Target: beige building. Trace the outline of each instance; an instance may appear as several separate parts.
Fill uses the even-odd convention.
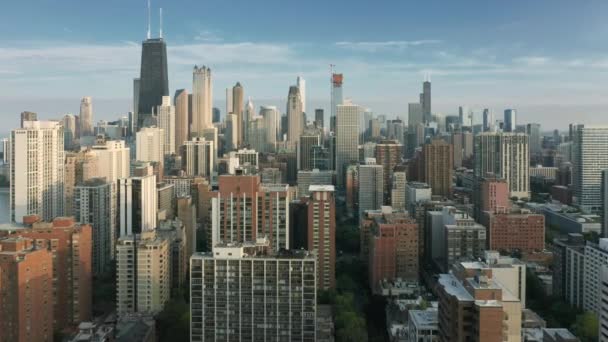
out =
[[[165,304],[170,298],[170,267],[169,240],[157,235],[156,231],[146,231],[141,234],[122,237],[118,240],[116,248],[117,252],[117,312],[120,317],[130,313],[138,312],[156,314],[162,311]]]
[[[180,89],[176,91],[174,98],[175,112],[175,150],[178,151],[180,146],[184,144],[185,141],[189,140],[189,104],[188,98],[189,98],[187,90],[183,89]]]

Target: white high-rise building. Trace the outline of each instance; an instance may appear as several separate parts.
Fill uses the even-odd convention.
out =
[[[163,96],[161,105],[157,107],[158,124],[159,128],[163,130],[164,134],[163,154],[166,156],[176,153],[175,146],[175,107],[171,103],[171,96]]]
[[[74,139],[76,139],[76,119],[74,115],[70,114],[65,114],[62,119],[62,124],[64,128],[64,148],[69,149],[72,147]]]
[[[254,105],[251,99],[251,97],[249,97],[244,109],[242,126],[243,128],[243,138],[246,144],[249,143],[249,136],[248,138],[249,128],[250,122],[254,119],[255,115],[255,110]]]
[[[301,96],[299,90],[297,86],[291,86],[289,90],[287,105],[288,133],[288,141],[291,148],[295,149],[299,142],[300,137],[303,131],[303,120],[302,101]]]
[[[376,164],[376,160],[373,158],[368,158],[363,165],[358,165],[358,173],[359,209],[359,219],[361,220],[364,216],[365,211],[379,209],[383,206],[384,183],[384,173],[383,166]]]
[[[214,146],[213,141],[209,141],[203,138],[193,138],[192,140],[186,141],[182,147],[181,153],[182,159],[182,167],[188,176],[202,176],[211,177],[213,173],[215,164],[214,151]]]
[[[475,136],[474,151],[475,162],[474,169],[474,174],[477,179],[483,178],[492,175],[505,179],[509,185],[510,196],[514,196],[520,198],[529,198],[530,194],[529,165],[529,139],[527,134],[519,133],[484,132]]]
[[[192,120],[191,135],[195,137],[199,137],[203,135],[203,130],[209,128],[213,127],[212,118],[212,88],[211,69],[204,66],[199,69],[196,65],[193,72],[192,103]]]
[[[10,183],[10,221],[21,223],[24,216],[34,214],[39,215],[44,221],[50,221],[55,218],[64,215],[64,205],[65,195],[64,191],[65,173],[64,130],[60,122],[49,121],[24,121],[23,128],[15,129],[11,132]]]
[[[149,175],[147,176],[123,178],[119,179],[119,202],[120,237],[126,236],[152,230],[156,228],[156,223],[158,207],[157,208],[156,175]]]
[[[107,182],[116,184],[119,178],[125,178],[130,176],[130,150],[123,140],[115,140],[113,141],[106,141],[105,144],[92,146],[91,150],[96,156],[98,160],[98,168],[97,173],[99,177],[105,177]]]
[[[600,313],[600,299],[602,295],[600,291],[601,285],[601,271],[603,266],[608,266],[608,238],[600,238],[600,239],[598,244],[588,241],[585,247],[585,253],[583,276],[583,309],[586,311],[591,311],[597,314]]]
[[[93,136],[93,116],[92,99],[89,95],[82,98],[80,105],[80,136]]]
[[[301,99],[302,105],[302,110],[305,114],[306,112],[306,83],[305,79],[298,75],[297,80],[297,86],[300,92]]]
[[[574,125],[573,157],[572,180],[574,191],[574,201],[584,212],[600,214],[602,206],[601,188],[601,174],[602,170],[608,169],[608,126]]]
[[[359,118],[363,112],[363,108],[348,102],[344,104],[337,105],[336,118],[336,145],[335,149],[336,161],[336,182],[339,189],[344,190],[345,182],[345,170],[349,163],[358,162],[359,158],[358,144],[359,138]]]
[[[141,161],[158,162],[162,164],[164,160],[165,132],[163,129],[155,127],[143,127],[136,133],[136,160]]]
[[[166,302],[170,299],[170,287],[171,257],[169,241],[155,231],[149,231],[135,236],[126,236],[119,239],[116,247],[117,261],[116,287],[117,293],[117,313],[119,317],[136,312],[145,313],[154,315],[162,311]]]
[[[266,132],[266,142],[268,145],[268,152],[274,152],[276,149],[276,145],[279,128],[280,115],[277,108],[273,106],[262,106],[260,113],[264,120],[264,125]]]

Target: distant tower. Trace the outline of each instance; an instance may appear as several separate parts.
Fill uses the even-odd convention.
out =
[[[156,38],[151,38],[150,19],[150,5],[148,1],[148,24],[147,39],[142,44],[141,67],[140,71],[139,92],[137,115],[137,128],[144,127],[145,123],[151,121],[145,120],[152,116],[153,109],[162,104],[162,96],[169,96],[167,57],[167,53],[166,44],[162,37]]]
[[[164,96],[162,99],[162,104],[156,108],[156,112],[158,124],[158,127],[162,129],[164,134],[164,140],[163,147],[164,155],[168,156],[176,153],[175,140],[176,127],[175,126],[176,121],[175,114],[175,107],[171,103],[171,98],[168,96]]]
[[[194,65],[193,75],[192,100],[192,119],[191,136],[196,137],[202,137],[204,129],[213,127],[212,120],[212,90],[211,69],[204,66],[200,68]]]
[[[363,107],[350,103],[346,103],[337,106],[336,117],[336,130],[335,157],[336,183],[340,191],[344,190],[346,184],[345,179],[346,174],[345,170],[349,164],[359,162],[359,153],[358,148],[359,138],[359,118],[363,112]]]
[[[37,121],[37,113],[28,111],[25,111],[21,113],[21,126],[19,127],[23,128],[24,126],[24,122],[27,121]]]
[[[342,90],[343,78],[343,74],[336,74],[332,72],[331,79],[331,101],[330,130],[334,132],[336,131],[336,122],[337,106],[343,104],[343,95]]]
[[[183,145],[185,141],[189,140],[189,123],[188,116],[189,108],[188,93],[186,89],[180,89],[176,91],[174,98],[175,112],[175,148],[178,152],[179,147]]]
[[[300,92],[301,99],[302,103],[302,110],[305,114],[306,112],[306,81],[301,76],[297,76],[297,86]]]
[[[301,96],[299,92],[299,88],[296,86],[291,86],[288,94],[287,109],[288,131],[288,140],[290,145],[295,148],[299,141],[301,135],[303,131],[302,108],[302,103]]]
[[[255,116],[255,112],[254,105],[250,97],[249,97],[246,105],[245,108],[243,119],[243,140],[245,144],[249,144],[248,129],[249,131],[249,124],[253,119]]]
[[[506,109],[504,112],[504,126],[503,131],[506,132],[515,132],[517,124],[517,120],[516,117],[517,113],[515,109]]]
[[[93,136],[93,120],[92,115],[93,117],[92,110],[93,112],[92,105],[92,100],[90,96],[86,96],[82,98],[80,106],[80,127],[81,125],[80,134],[82,136]]]
[[[237,147],[241,145],[243,141],[243,117],[244,107],[243,109],[244,101],[244,94],[242,85],[238,81],[234,87],[233,86],[232,93],[233,104],[232,107],[232,113],[236,115],[236,139]]]
[[[266,135],[267,151],[274,152],[276,148],[277,136],[278,138],[280,122],[279,124],[280,114],[277,108],[273,106],[262,106],[261,109],[260,114],[263,118],[264,122],[264,127],[266,131]]]
[[[484,132],[491,131],[493,127],[494,123],[493,112],[487,108],[483,110],[483,130]]]
[[[424,122],[428,122],[432,121],[431,100],[431,84],[430,80],[427,79],[423,84],[423,92],[421,95],[422,103],[421,101],[423,112],[423,116]]]

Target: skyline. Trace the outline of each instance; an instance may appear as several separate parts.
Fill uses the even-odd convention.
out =
[[[608,5],[598,1],[554,6],[554,2],[517,3],[504,6],[477,1],[464,4],[447,4],[436,1],[426,4],[386,1],[381,8],[370,4],[323,3],[312,1],[297,7],[304,24],[296,25],[285,16],[294,10],[293,5],[270,1],[262,7],[243,2],[227,5],[220,2],[186,2],[176,3],[152,0],[152,37],[158,36],[158,8],[163,7],[163,36],[167,42],[170,97],[180,88],[191,90],[192,67],[196,64],[210,66],[214,76],[214,105],[224,111],[224,89],[239,81],[244,85],[245,97],[252,97],[257,111],[261,105],[276,105],[284,115],[288,90],[299,74],[307,80],[308,118],[313,118],[313,108],[329,109],[329,63],[337,64],[336,72],[345,73],[344,97],[379,114],[406,118],[407,103],[416,101],[425,75],[429,74],[433,83],[433,111],[449,115],[457,113],[458,105],[465,105],[479,112],[485,107],[490,107],[498,118],[506,108],[517,108],[520,123],[540,122],[544,131],[556,128],[564,130],[576,114],[577,122],[598,123],[608,101],[601,97],[608,65],[608,52],[600,38],[608,31],[599,14]],[[141,44],[146,34],[146,1],[137,1],[121,4],[120,11],[112,11],[119,2],[113,0],[100,4],[81,4],[75,1],[65,1],[59,4],[43,1],[26,1],[9,4],[0,27],[6,34],[0,49],[0,98],[5,108],[0,117],[9,122],[0,132],[3,137],[18,121],[18,113],[27,110],[38,112],[41,119],[58,118],[69,112],[77,115],[81,97],[93,96],[94,123],[101,119],[112,120],[131,109],[132,80],[139,75]],[[72,19],[85,17],[86,11],[97,15],[88,17],[85,26]],[[223,13],[234,15],[236,20],[225,21]],[[24,10],[35,4],[37,11]],[[33,25],[20,25],[26,19]],[[478,112],[474,121],[482,121]],[[228,12],[233,6],[239,10]]]

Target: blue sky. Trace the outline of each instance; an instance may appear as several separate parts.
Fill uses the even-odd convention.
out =
[[[191,69],[194,64],[211,66],[214,79],[214,101],[224,111],[224,89],[240,80],[256,106],[271,104],[284,108],[289,87],[300,74],[307,80],[308,108],[327,107],[329,102],[328,65],[337,64],[336,70],[345,74],[344,94],[355,102],[390,117],[406,115],[407,103],[416,101],[425,75],[430,73],[433,84],[433,109],[444,114],[456,114],[458,105],[466,105],[476,110],[488,107],[499,113],[506,107],[518,108],[520,122],[541,122],[544,128],[563,128],[570,122],[608,123],[603,114],[608,106],[606,91],[608,84],[608,1],[327,1],[197,1],[153,0],[152,35],[158,35],[158,7],[164,7],[164,34],[169,50],[170,89],[191,88]],[[78,111],[80,96],[93,96],[95,119],[113,119],[131,109],[132,78],[139,74],[140,44],[146,33],[146,0],[75,1],[21,0],[4,3],[0,16],[0,94],[2,126],[0,134],[17,124],[19,111],[35,110],[44,118],[60,117],[64,113]]]

